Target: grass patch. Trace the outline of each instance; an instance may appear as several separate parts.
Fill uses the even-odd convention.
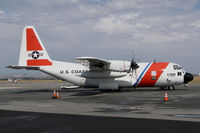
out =
[[[194,80],[188,83],[193,84],[193,83],[196,84],[200,83],[200,76],[194,76]]]

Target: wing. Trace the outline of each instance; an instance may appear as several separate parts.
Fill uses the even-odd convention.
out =
[[[88,65],[91,70],[92,70],[101,69],[99,70],[107,69],[107,66],[111,65],[110,64],[110,62],[106,60],[98,58],[92,57],[77,57],[79,58],[75,58],[75,60],[82,62],[80,63],[87,66]]]

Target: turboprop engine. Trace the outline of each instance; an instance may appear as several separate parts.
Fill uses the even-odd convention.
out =
[[[110,61],[110,63],[107,69],[112,71],[125,72],[129,71],[130,70],[131,62],[127,61]]]
[[[135,61],[133,59],[130,63],[130,61],[110,61],[110,63],[108,67],[109,70],[113,71],[124,72],[128,72],[135,69],[139,68],[139,67]]]

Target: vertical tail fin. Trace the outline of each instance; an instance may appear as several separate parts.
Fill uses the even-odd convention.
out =
[[[21,46],[19,60],[18,65],[21,66],[51,66],[52,64],[52,62],[47,52],[40,39],[38,34],[33,26],[26,26],[23,31]]]

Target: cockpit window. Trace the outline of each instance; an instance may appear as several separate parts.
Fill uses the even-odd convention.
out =
[[[173,65],[174,70],[178,70],[183,69],[178,65]]]

